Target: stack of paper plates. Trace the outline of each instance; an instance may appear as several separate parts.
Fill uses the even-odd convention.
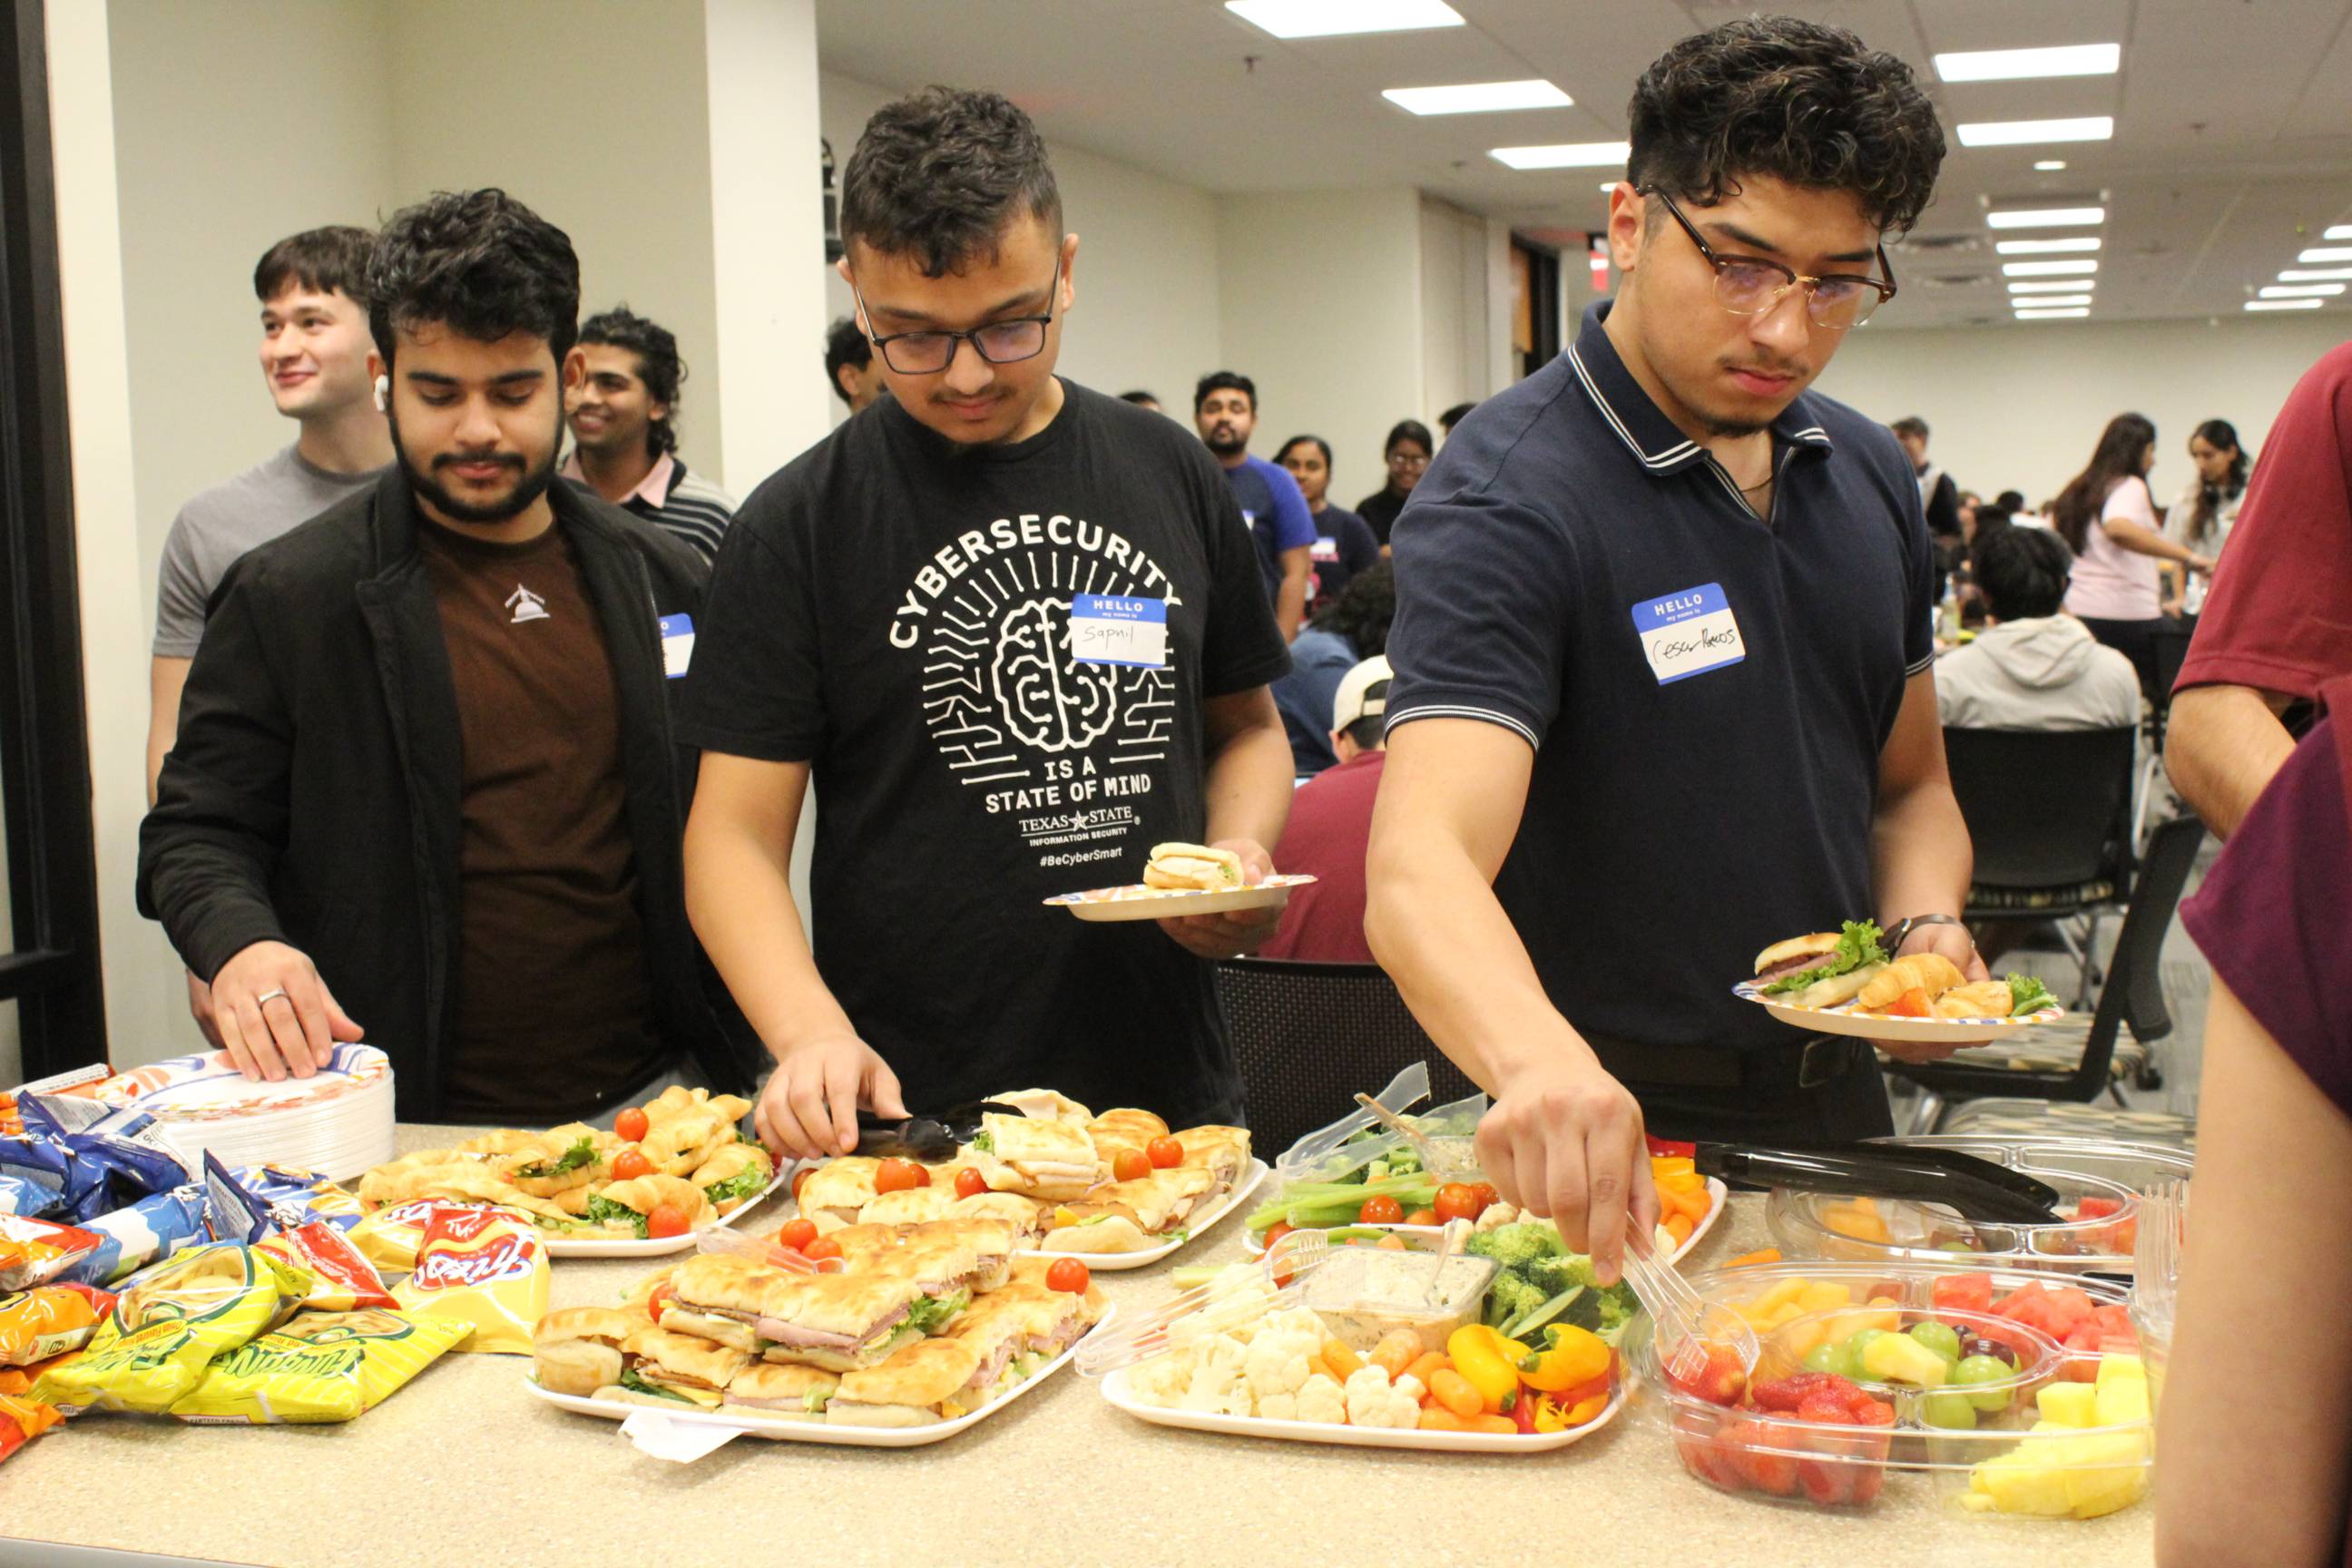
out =
[[[90,1090],[108,1104],[135,1107],[152,1115],[194,1170],[210,1151],[230,1167],[265,1163],[319,1172],[332,1178],[349,1179],[394,1157],[394,1082],[391,1066],[383,1052],[364,1044],[341,1044],[328,1065],[310,1079],[247,1081],[223,1052],[174,1058],[131,1069]]]

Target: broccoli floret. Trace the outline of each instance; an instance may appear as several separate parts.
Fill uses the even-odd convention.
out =
[[[1589,1289],[1575,1299],[1557,1321],[1587,1329],[1613,1346],[1618,1343],[1625,1326],[1639,1307],[1630,1289],[1622,1283],[1604,1289]]]
[[[1497,1273],[1489,1289],[1486,1303],[1485,1321],[1489,1326],[1498,1326],[1540,1305],[1548,1299],[1547,1293],[1515,1272],[1505,1270]]]
[[[1495,1258],[1506,1271],[1517,1270],[1533,1262],[1564,1256],[1567,1251],[1555,1226],[1548,1222],[1524,1222],[1474,1235],[1465,1246],[1467,1252]]]
[[[1597,1289],[1598,1286],[1591,1258],[1581,1254],[1563,1254],[1557,1256],[1536,1258],[1521,1266],[1518,1271],[1549,1294],[1557,1294],[1575,1285]]]

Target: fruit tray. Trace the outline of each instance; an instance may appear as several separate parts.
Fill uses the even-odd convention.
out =
[[[1644,1314],[1630,1323],[1621,1349],[1653,1415],[1666,1425],[1685,1471],[1716,1489],[1784,1505],[1850,1511],[1868,1510],[1887,1496],[1933,1494],[1954,1514],[2091,1520],[2136,1504],[2147,1495],[2152,1468],[2153,1394],[2122,1289],[2100,1280],[2067,1281],[2033,1269],[1971,1269],[1953,1258],[1940,1264],[1877,1266],[1801,1260],[1687,1274],[1701,1297],[1738,1309],[1757,1330],[1762,1352],[1751,1378],[1720,1348],[1668,1375]]]

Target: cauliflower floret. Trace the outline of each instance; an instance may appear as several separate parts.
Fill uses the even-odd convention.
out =
[[[1246,1415],[1252,1413],[1253,1402],[1244,1373],[1247,1348],[1242,1341],[1227,1334],[1204,1342],[1197,1348],[1192,1378],[1179,1405],[1181,1409],[1222,1415]]]
[[[1295,1394],[1285,1393],[1260,1394],[1257,1399],[1256,1415],[1265,1419],[1297,1420],[1297,1402]]]
[[[1176,1352],[1154,1356],[1134,1364],[1129,1371],[1128,1386],[1139,1403],[1159,1407],[1177,1407],[1192,1380],[1195,1357],[1190,1352]]]
[[[1408,1394],[1403,1386],[1391,1384],[1386,1373],[1378,1366],[1366,1365],[1350,1375],[1344,1387],[1349,1422],[1359,1426],[1408,1428],[1416,1426],[1419,1419],[1418,1393]],[[1418,1384],[1412,1380],[1404,1380],[1417,1390]]]
[[[1271,1318],[1260,1325],[1250,1342],[1244,1370],[1251,1390],[1262,1400],[1270,1394],[1294,1394],[1312,1373],[1311,1359],[1321,1347],[1319,1330],[1302,1331],[1295,1327],[1277,1327]]]
[[[1327,1373],[1315,1373],[1296,1394],[1295,1419],[1343,1426],[1348,1420],[1347,1402],[1341,1385]]]
[[[1474,1226],[1475,1232],[1482,1233],[1519,1222],[1525,1216],[1521,1211],[1508,1203],[1497,1200],[1480,1214]]]

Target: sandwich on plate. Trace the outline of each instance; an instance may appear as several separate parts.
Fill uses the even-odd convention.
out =
[[[969,1384],[978,1364],[978,1353],[969,1345],[950,1338],[927,1338],[905,1345],[878,1364],[844,1373],[826,1407],[828,1425],[902,1427],[922,1426],[966,1413],[953,1399]]]
[[[835,1226],[857,1223],[860,1209],[877,1196],[875,1183],[881,1161],[871,1157],[852,1155],[835,1158],[817,1166],[800,1187],[798,1197],[799,1212],[824,1230],[830,1224]]]
[[[731,1253],[712,1253],[689,1256],[669,1273],[671,1298],[661,1317],[664,1325],[753,1355],[762,1348],[756,1328],[763,1293],[772,1283],[796,1277],[789,1271]]]
[[[797,1363],[844,1373],[877,1366],[905,1344],[943,1329],[970,1303],[970,1289],[961,1287],[940,1295],[924,1289],[925,1282],[899,1274],[851,1274],[836,1275],[787,1275],[767,1283],[759,1293],[759,1310],[753,1324],[765,1359],[779,1363]]]
[[[623,1345],[636,1331],[652,1324],[641,1314],[604,1308],[567,1309],[544,1314],[533,1331],[534,1372],[539,1384],[551,1392],[586,1397],[619,1383],[624,1368]]]
[[[1017,1280],[976,1300],[948,1333],[976,1352],[977,1366],[952,1403],[965,1410],[976,1408],[1040,1371],[1083,1336],[1106,1310],[1100,1289],[1091,1286],[1084,1295],[1053,1290],[1030,1280]]]
[[[1234,851],[1187,843],[1162,843],[1153,847],[1142,879],[1148,888],[1169,890],[1219,891],[1238,889],[1246,882],[1241,858]]]
[[[1195,1167],[1179,1166],[1153,1171],[1146,1177],[1101,1186],[1065,1206],[1071,1220],[1049,1233],[1047,1250],[1107,1253],[1136,1251],[1170,1241],[1200,1205],[1221,1188],[1211,1172]]]
[[[1007,1106],[1031,1120],[1072,1121],[1083,1125],[1094,1120],[1094,1114],[1088,1108],[1053,1089],[1030,1089],[989,1096],[985,1103]]]
[[[619,1237],[648,1237],[647,1216],[663,1205],[672,1205],[687,1217],[688,1230],[699,1230],[716,1223],[719,1215],[701,1189],[680,1176],[655,1174],[610,1184],[587,1201],[581,1216],[591,1226]]]
[[[1106,1111],[1087,1124],[1087,1131],[1100,1157],[1107,1162],[1113,1161],[1119,1152],[1129,1150],[1143,1152],[1153,1139],[1169,1134],[1168,1124],[1155,1113],[1138,1109],[1118,1109]]]
[[[851,1274],[905,1278],[917,1283],[927,1295],[939,1296],[993,1289],[1008,1279],[1014,1237],[1013,1228],[999,1221],[949,1219],[902,1226],[859,1225],[831,1233]]]
[[[1250,1134],[1245,1128],[1210,1124],[1178,1131],[1175,1136],[1183,1152],[1181,1165],[1209,1170],[1223,1187],[1233,1184],[1247,1166],[1250,1157]]]
[[[715,1208],[723,1212],[743,1204],[764,1188],[774,1174],[774,1163],[765,1150],[758,1143],[737,1141],[722,1144],[717,1152],[691,1173],[688,1179],[698,1187]]]
[[[1754,984],[1761,994],[1781,1002],[1809,1008],[1832,1007],[1852,1000],[1884,971],[1888,958],[1880,943],[1881,931],[1873,921],[1847,921],[1841,931],[1811,933],[1771,944],[1756,956]]]
[[[723,1392],[724,1406],[754,1409],[768,1418],[823,1423],[826,1418],[826,1405],[842,1379],[836,1373],[809,1365],[754,1363],[735,1375]]]
[[[1066,1121],[1048,1121],[991,1112],[983,1116],[982,1131],[972,1146],[974,1163],[989,1188],[1048,1202],[1077,1197],[1097,1184],[1108,1172],[1083,1125]]]
[[[634,1332],[623,1345],[631,1363],[618,1379],[618,1394],[636,1396],[628,1402],[674,1401],[712,1410],[723,1401],[721,1393],[730,1380],[751,1364],[751,1358],[741,1350],[658,1326],[649,1326]],[[608,1391],[600,1390],[594,1397],[608,1398]]]

